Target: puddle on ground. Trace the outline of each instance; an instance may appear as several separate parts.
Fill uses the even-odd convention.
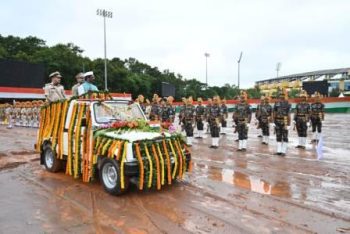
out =
[[[291,197],[291,188],[288,182],[282,181],[269,182],[258,177],[245,174],[241,172],[226,168],[221,168],[210,166],[203,164],[195,163],[194,165],[202,170],[206,174],[208,178],[213,180],[223,182],[245,189],[258,193],[268,195],[273,195],[281,197]]]

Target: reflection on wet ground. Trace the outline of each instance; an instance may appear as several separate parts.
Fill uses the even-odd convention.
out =
[[[270,136],[271,143],[269,147],[261,145],[257,129],[251,128],[249,134],[248,151],[244,153],[236,152],[237,143],[232,132],[220,138],[220,149],[209,149],[210,139],[196,140],[192,148],[193,154],[194,169],[184,181],[160,191],[138,192],[134,186],[129,193],[119,197],[114,197],[105,193],[99,183],[86,184],[60,173],[52,174],[45,171],[37,162],[38,155],[34,154],[32,149],[36,133],[31,129],[14,129],[10,131],[0,126],[0,213],[0,233],[182,233],[308,233],[312,232],[325,233],[348,232],[350,228],[350,162],[349,129],[343,127],[334,132],[335,126],[345,126],[350,120],[350,115],[327,115],[324,128],[324,159],[319,162],[316,158],[315,147],[309,144],[306,151],[295,149],[296,133],[291,131],[288,155],[284,158],[273,155],[275,148],[274,136]]]
[[[239,171],[235,171],[231,169],[208,166],[204,164],[194,163],[195,167],[199,168],[204,170],[200,172],[208,175],[207,178],[218,181],[221,181],[245,189],[262,194],[269,195],[274,195],[284,197],[289,197],[291,196],[289,184],[283,181],[277,181],[272,184],[258,177],[254,176],[250,176]]]

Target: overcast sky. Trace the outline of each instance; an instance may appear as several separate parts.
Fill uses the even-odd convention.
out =
[[[141,61],[157,67],[161,70],[168,69],[187,78],[195,78],[205,83],[205,52],[209,52],[208,65],[208,75],[209,85],[237,84],[237,61],[240,51],[244,51],[241,63],[241,87],[250,87],[258,80],[276,77],[276,62],[282,62],[280,75],[285,75],[322,69],[350,67],[350,0],[248,0],[216,0],[210,1],[178,0],[174,1],[160,0],[94,0],[64,0],[60,1],[36,0],[27,1],[12,0],[0,2],[0,32],[3,36],[12,35],[24,37],[31,35],[44,39],[49,45],[72,42],[84,49],[84,55],[92,58],[103,57],[103,18],[96,15],[96,9],[101,8],[113,11],[113,18],[107,20],[107,58],[118,57],[122,59],[133,57]]]

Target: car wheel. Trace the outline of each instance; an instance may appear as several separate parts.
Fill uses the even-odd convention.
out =
[[[101,164],[99,177],[105,190],[109,193],[113,195],[120,195],[127,191],[129,183],[129,178],[125,176],[124,179],[125,183],[124,184],[124,189],[121,188],[121,182],[120,169],[119,165],[116,160],[110,159],[108,158],[104,158]]]
[[[44,163],[46,170],[54,173],[59,171],[62,167],[62,160],[61,160],[57,158],[55,153],[52,149],[50,144],[49,144],[44,147],[43,155],[44,159]]]

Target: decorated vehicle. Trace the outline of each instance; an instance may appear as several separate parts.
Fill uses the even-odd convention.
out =
[[[131,103],[127,100],[114,100],[107,93],[95,92],[72,99],[45,105],[40,110],[40,125],[35,149],[40,153],[40,162],[51,172],[57,172],[63,168],[67,174],[77,178],[81,178],[85,182],[91,182],[98,176],[106,191],[115,195],[121,194],[127,190],[130,182],[136,183],[139,190],[155,188],[159,190],[164,186],[172,184],[175,180],[182,179],[186,171],[190,170],[191,164],[191,155],[181,135],[157,124],[150,124],[137,103]]]

